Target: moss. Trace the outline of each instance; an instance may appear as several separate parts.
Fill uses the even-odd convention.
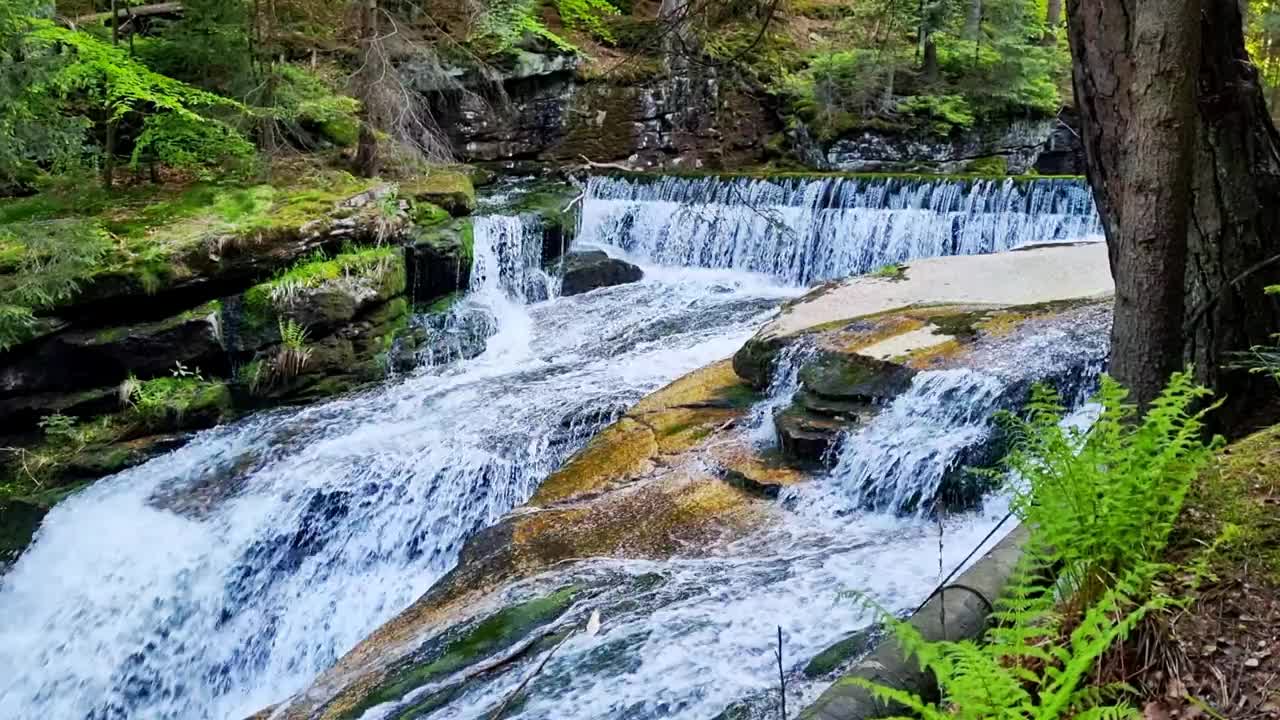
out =
[[[848,661],[865,654],[871,650],[879,634],[871,629],[863,629],[833,644],[810,660],[803,671],[807,678],[816,678],[829,674]]]
[[[92,191],[74,196],[46,194],[10,203],[0,203],[0,303],[46,312],[76,305],[84,295],[97,298],[107,295],[157,293],[197,273],[216,274],[217,268],[209,268],[208,242],[216,242],[218,257],[233,249],[242,249],[261,244],[266,239],[295,234],[306,223],[333,215],[337,203],[370,187],[372,181],[358,180],[343,172],[300,178],[296,183],[239,187],[205,184],[178,187],[145,187],[99,196]],[[52,250],[63,259],[76,255],[74,261],[61,261],[59,277],[68,292],[21,293],[23,267],[49,268],[48,251]],[[30,238],[37,227],[62,233],[43,244],[9,240],[14,237]],[[67,223],[30,224],[36,221],[73,220],[81,230],[73,236]],[[34,295],[45,299],[33,305],[29,299]],[[41,271],[41,277],[53,277],[52,273]]]
[[[420,227],[432,227],[446,222],[452,217],[447,211],[435,204],[427,201],[413,201],[411,214],[414,224]]]
[[[449,312],[453,307],[457,303],[465,297],[465,293],[461,291],[455,291],[435,300],[421,309],[420,312],[428,314],[444,314]]]
[[[501,610],[476,624],[446,645],[441,653],[429,662],[404,666],[394,673],[388,681],[368,694],[356,705],[342,714],[342,718],[355,718],[374,705],[399,700],[418,687],[461,670],[515,644],[539,628],[555,620],[571,605],[580,588],[576,586],[567,586],[550,595],[521,603]]]
[[[140,382],[131,400],[131,405],[125,414],[128,420],[139,424],[153,431],[164,431],[211,425],[218,423],[230,415],[232,404],[229,390],[225,383],[205,380],[197,377],[162,377]]]
[[[995,155],[976,159],[969,162],[966,167],[966,172],[978,175],[995,176],[1005,176],[1008,172],[1008,161],[1006,157],[1002,155]]]
[[[358,142],[359,125],[357,120],[351,115],[340,115],[319,124],[320,133],[328,141],[340,147],[352,147]]]
[[[885,265],[878,268],[869,273],[870,276],[893,281],[901,281],[906,279],[906,266],[901,264],[894,263]]]
[[[448,168],[438,168],[400,184],[401,194],[415,201],[426,201],[441,207],[453,216],[467,215],[474,211],[476,206],[476,195],[474,186],[469,175],[465,172]]]
[[[1280,497],[1280,425],[1267,428],[1227,446],[1193,484],[1172,541],[1174,551],[1184,554],[1206,553],[1212,567],[1229,574],[1243,567],[1259,567],[1272,583],[1280,583],[1280,518],[1275,511],[1275,504]]]
[[[461,256],[468,268],[474,260],[474,223],[470,220],[466,220],[461,225],[459,235],[461,242]]]

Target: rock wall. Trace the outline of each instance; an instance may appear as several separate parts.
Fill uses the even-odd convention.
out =
[[[575,56],[528,52],[519,50],[495,78],[460,69],[453,72],[467,90],[442,90],[426,68],[407,67],[434,116],[448,133],[459,159],[468,162],[549,165],[613,163],[636,169],[732,169],[758,165],[781,156],[785,145],[790,145],[790,161],[823,171],[1023,174],[1034,168],[1044,174],[1078,174],[1083,171],[1078,139],[1067,125],[1054,118],[995,123],[939,139],[919,132],[868,129],[819,143],[802,125],[787,130],[770,97],[746,85],[734,72],[682,62],[676,67],[651,57],[630,57],[585,68]]]
[[[1033,168],[1053,133],[1057,120],[1041,119],[989,125],[943,138],[932,137],[918,133],[877,130],[866,130],[840,138],[825,144],[819,144],[802,131],[793,134],[794,144],[806,163],[823,170],[851,172],[901,172],[1011,174],[1022,174]]]
[[[777,129],[777,121],[739,83],[711,68],[692,68],[673,74],[652,59],[634,58],[586,77],[574,58],[521,52],[500,78],[501,90],[486,78],[463,76],[467,91],[434,92],[425,77],[417,86],[430,100],[432,114],[449,134],[459,159],[468,162],[508,163],[527,161],[544,164],[622,163],[637,169],[732,168],[762,162],[766,138]]]

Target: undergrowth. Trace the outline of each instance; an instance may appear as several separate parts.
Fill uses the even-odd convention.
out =
[[[1006,413],[1001,420],[1013,444],[1004,466],[1014,493],[1013,512],[1031,531],[1022,559],[992,617],[995,624],[980,641],[927,642],[912,625],[888,617],[900,646],[936,677],[942,698],[934,704],[913,693],[860,679],[850,681],[926,720],[984,720],[992,718],[1032,720],[1140,718],[1138,711],[1126,702],[1124,685],[1097,685],[1091,681],[1100,659],[1116,643],[1126,638],[1148,616],[1180,603],[1162,592],[1159,578],[1170,569],[1161,560],[1193,479],[1210,459],[1217,443],[1202,442],[1205,390],[1194,384],[1189,373],[1177,373],[1141,419],[1121,386],[1106,376],[1094,401],[1102,408],[1091,428],[1082,431],[1065,422],[1066,408],[1052,390],[1037,387],[1025,418]]]

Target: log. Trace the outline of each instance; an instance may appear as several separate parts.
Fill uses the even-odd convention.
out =
[[[116,18],[121,19],[131,17],[181,13],[183,9],[182,2],[164,2],[134,7],[120,7],[115,12]],[[99,23],[112,18],[112,12],[108,11],[79,16],[70,20],[68,24],[73,26]]]

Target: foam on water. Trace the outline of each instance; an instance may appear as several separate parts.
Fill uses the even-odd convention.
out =
[[[872,186],[828,181],[763,183],[669,180],[644,191],[623,181],[596,179],[583,205],[582,240],[628,251],[645,264],[646,280],[563,299],[538,264],[538,228],[524,217],[477,217],[470,296],[457,304],[441,328],[440,351],[389,384],[307,408],[272,411],[202,433],[184,448],[97,483],[52,510],[30,548],[0,584],[0,709],[22,718],[236,720],[299,691],[348,649],[419,596],[454,565],[464,540],[527,499],[546,475],[640,397],[689,371],[730,355],[799,287],[781,287],[921,254],[991,251],[1021,241],[1088,235],[1094,222],[1072,186]],[[865,609],[837,593],[863,589],[891,610],[910,608],[933,586],[940,562],[948,571],[1003,513],[999,502],[947,520],[941,560],[933,522],[865,509],[848,491],[859,484],[843,457],[840,470],[774,509],[778,522],[709,556],[654,562],[595,559],[508,587],[502,595],[513,602],[574,581],[598,589],[559,622],[578,623],[594,608],[606,618],[601,635],[571,637],[533,683],[519,718],[705,718],[772,686],[774,626],[783,625],[790,670],[868,619]],[[962,383],[971,412],[942,410],[946,383],[922,377],[914,400],[883,414],[885,428],[918,425],[958,438],[985,415],[981,381]],[[526,658],[470,687],[431,718],[484,718],[541,658]],[[1079,338],[1046,334],[1040,345],[993,349],[983,368],[1007,388],[999,363],[1051,369],[1078,358]],[[863,451],[902,459],[901,483],[928,482],[928,464],[877,436],[872,425]],[[795,392],[795,363],[786,363],[748,433],[768,443],[768,413]],[[822,687],[796,678],[796,704]]]
[[[464,539],[528,498],[542,478],[604,425],[645,394],[687,372],[731,354],[779,302],[799,292],[745,274],[668,277],[532,305],[521,304],[531,282],[545,278],[526,252],[524,219],[480,218],[476,224],[474,292],[459,312],[485,312],[493,317],[487,349],[472,361],[423,368],[393,384],[305,409],[266,413],[203,433],[182,449],[98,483],[52,510],[31,547],[0,585],[0,705],[26,717],[91,718],[240,718],[296,691],[353,645],[431,586],[455,561]]]
[[[604,238],[638,256],[660,264],[730,268],[766,273],[799,284],[860,273],[914,258],[995,252],[1030,243],[1101,239],[1102,230],[1087,186],[1080,180],[941,180],[846,178],[795,179],[719,178],[665,178],[655,181],[597,176],[589,182],[580,231],[585,238]]]

